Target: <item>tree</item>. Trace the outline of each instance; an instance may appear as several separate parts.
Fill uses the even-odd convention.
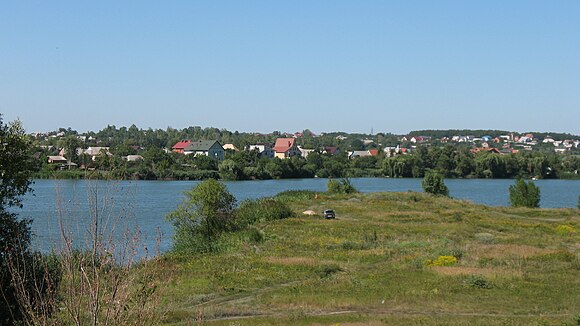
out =
[[[509,186],[509,198],[510,202],[513,207],[521,207],[538,208],[540,203],[540,189],[532,181],[526,182],[522,179],[517,179],[514,185]]]
[[[426,193],[428,193],[439,196],[448,196],[449,191],[447,186],[444,184],[443,177],[441,174],[434,172],[428,172],[425,176],[422,182],[422,187]]]
[[[19,120],[8,124],[4,124],[0,115],[0,173],[1,177],[0,188],[0,324],[12,324],[23,318],[26,312],[24,307],[20,306],[16,296],[14,266],[15,262],[25,262],[30,265],[34,256],[30,249],[31,232],[29,220],[19,220],[15,213],[9,212],[9,207],[22,207],[22,196],[30,191],[31,177],[34,167],[32,157],[29,152],[31,144]],[[29,275],[19,275],[28,280],[25,286],[33,286],[34,275],[29,267],[28,271]],[[40,295],[44,294],[41,290]]]
[[[227,231],[232,224],[234,216],[233,212],[236,201],[235,197],[229,192],[224,184],[212,179],[210,179],[202,182],[191,190],[185,193],[186,197],[185,201],[174,211],[170,213],[167,217],[174,225],[176,229],[174,248],[178,251],[209,251],[213,250],[213,243],[222,232]]]
[[[60,140],[58,146],[64,149],[64,154],[67,159],[69,164],[78,160],[77,149],[77,148],[81,147],[82,143],[78,137],[74,135],[69,135],[64,138]]]

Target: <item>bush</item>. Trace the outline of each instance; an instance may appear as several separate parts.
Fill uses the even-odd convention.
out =
[[[422,182],[422,187],[426,193],[432,194],[438,196],[448,196],[449,191],[447,186],[444,184],[443,177],[441,174],[433,172],[428,172],[425,176]]]
[[[174,225],[176,229],[174,238],[175,242],[174,245],[176,250],[188,250],[199,251],[200,247],[204,251],[211,250],[211,244],[215,240],[224,232],[231,228],[234,223],[233,219],[234,215],[233,213],[236,200],[234,196],[228,191],[225,185],[213,179],[209,179],[200,183],[191,190],[185,193],[187,199],[174,211],[170,213],[167,217]]]
[[[246,200],[241,203],[239,207],[235,210],[236,222],[237,227],[240,228],[259,222],[275,220],[288,218],[295,215],[288,205],[281,201],[273,198],[261,198],[254,200]]]
[[[351,184],[350,179],[346,178],[344,178],[339,181],[333,180],[332,179],[328,180],[327,185],[327,192],[333,194],[347,194],[356,193],[359,191]]]
[[[487,279],[480,275],[470,275],[465,279],[463,283],[467,286],[470,287],[482,289],[490,289],[492,286],[490,282]]]
[[[540,203],[540,190],[532,181],[526,182],[522,179],[518,179],[515,184],[509,187],[509,198],[510,202],[513,207],[519,207],[538,208]]]

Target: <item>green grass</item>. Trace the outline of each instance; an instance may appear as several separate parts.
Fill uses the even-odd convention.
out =
[[[228,250],[213,254],[185,256],[165,255],[152,264],[157,270],[160,299],[159,312],[165,325],[187,325],[199,322],[220,325],[257,325],[280,324],[313,325],[381,325],[385,324],[450,325],[577,325],[580,313],[580,232],[562,232],[557,226],[566,225],[580,231],[580,211],[575,209],[558,209],[494,208],[446,198],[438,198],[420,193],[386,193],[335,195],[305,193],[287,202],[298,216],[288,219],[262,222],[254,225],[263,233],[263,239],[257,242],[246,236],[234,235]],[[299,213],[309,209],[319,212],[327,208],[335,209],[337,220],[325,220],[318,216],[303,216]],[[454,266],[427,267],[427,262],[440,256],[455,256],[458,260]]]

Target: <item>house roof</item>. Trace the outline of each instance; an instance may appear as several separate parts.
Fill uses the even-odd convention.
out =
[[[338,147],[331,146],[327,146],[326,148],[325,146],[325,151],[329,154],[336,154],[338,151]]]
[[[379,150],[377,149],[370,149],[369,152],[371,156],[377,156],[379,154]]]
[[[224,149],[224,150],[228,149],[236,151],[238,150],[234,144],[230,143],[227,143],[222,146]]]
[[[223,150],[223,148],[220,143],[216,140],[199,140],[201,141],[190,142],[190,144],[183,150],[188,151],[197,152],[200,151],[208,151],[216,142]]]
[[[186,148],[192,141],[190,140],[182,140],[178,142],[171,148],[177,150],[182,150]]]
[[[479,148],[476,148],[471,150],[472,153],[487,152],[499,154],[501,152],[498,149],[494,148],[488,148],[483,147]]]
[[[281,153],[283,153],[287,151],[294,146],[295,142],[295,139],[291,138],[277,138],[276,141],[275,145],[273,148],[276,152]]]
[[[363,150],[357,150],[349,152],[349,156],[352,157],[363,157],[368,156],[370,155],[369,151]]]
[[[67,159],[65,157],[61,156],[48,156],[48,160],[51,161],[67,161]]]

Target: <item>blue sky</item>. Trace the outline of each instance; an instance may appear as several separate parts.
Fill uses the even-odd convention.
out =
[[[200,125],[243,131],[296,131],[308,128],[316,132],[340,131],[355,132],[391,132],[400,134],[419,129],[503,129],[515,131],[553,131],[580,134],[580,1],[369,1],[247,1],[0,1],[0,111],[7,122],[20,117],[27,131],[46,131],[70,127],[80,131],[99,130],[108,125],[161,128]]]

